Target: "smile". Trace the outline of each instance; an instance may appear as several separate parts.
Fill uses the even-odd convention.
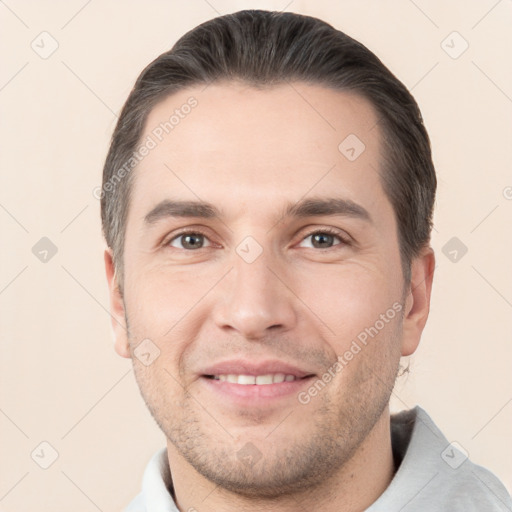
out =
[[[225,381],[231,383],[245,385],[267,385],[285,382],[295,381],[298,378],[293,375],[281,373],[276,373],[274,374],[255,375],[235,374],[223,374],[210,376],[208,377],[214,380]]]

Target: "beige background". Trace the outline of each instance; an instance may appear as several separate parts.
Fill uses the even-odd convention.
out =
[[[1,340],[0,381],[0,511],[119,511],[139,490],[143,470],[150,455],[165,443],[141,400],[128,360],[120,359],[113,350],[103,265],[98,202],[92,190],[101,183],[101,169],[116,117],[139,71],[187,30],[219,13],[254,7],[291,10],[321,17],[369,46],[412,91],[420,105],[432,139],[439,183],[433,242],[437,257],[431,316],[418,352],[411,360],[411,374],[397,383],[392,409],[408,408],[418,403],[424,406],[450,439],[463,445],[474,461],[490,468],[512,490],[512,347],[512,244],[511,240],[512,196],[511,152],[512,74],[510,63],[512,8],[511,0],[407,1],[260,1],[192,0],[188,2],[71,0],[45,2],[10,0],[0,2],[1,58],[0,85],[1,133],[0,223],[2,236],[0,283]],[[44,264],[31,250],[42,237],[48,237],[59,251]],[[469,251],[454,263],[443,252],[443,247],[454,236],[466,245]],[[39,34],[46,30],[60,46],[45,60],[31,46],[32,40],[40,53],[51,49],[52,40]],[[46,470],[38,465],[51,462],[51,448],[38,446],[45,440],[59,453],[56,461]],[[457,31],[470,45],[457,59],[450,57],[462,49],[463,41],[450,33]]]

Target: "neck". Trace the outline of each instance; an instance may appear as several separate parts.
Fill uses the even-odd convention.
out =
[[[390,434],[390,410],[386,408],[367,438],[361,443],[354,454],[340,470],[326,477],[325,481],[315,487],[290,495],[283,496],[273,500],[244,497],[221,488],[208,480],[200,474],[179,454],[171,443],[167,442],[168,455],[172,476],[176,503],[180,511],[211,512],[257,512],[295,512],[299,509],[320,510],[324,512],[355,512],[364,510],[377,500],[387,487],[393,477],[394,467]]]

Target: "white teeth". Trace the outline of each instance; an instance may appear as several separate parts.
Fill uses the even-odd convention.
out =
[[[252,385],[256,384],[256,378],[255,376],[245,375],[239,375],[238,378],[238,384],[247,385]]]
[[[222,374],[213,376],[214,380],[226,381],[230,383],[234,383],[244,385],[266,385],[274,383],[290,382],[296,380],[295,375],[288,375],[281,373],[277,373],[275,374],[271,374],[257,375],[259,376],[240,374],[241,375],[233,374]]]
[[[273,376],[270,374],[266,374],[268,375],[260,375],[256,377],[255,382],[255,383],[259,385],[265,384],[272,384],[273,382]]]

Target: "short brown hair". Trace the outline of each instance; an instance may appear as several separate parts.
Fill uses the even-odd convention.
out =
[[[253,86],[270,86],[293,81],[326,86],[336,90],[353,92],[368,100],[376,110],[383,139],[383,166],[379,171],[383,188],[393,207],[397,222],[401,258],[405,282],[410,282],[410,261],[425,246],[429,244],[436,187],[436,177],[431,155],[430,142],[417,104],[406,88],[371,51],[357,41],[319,19],[292,13],[255,10],[246,10],[212,19],[198,26],[179,39],[171,50],[162,54],[145,68],[137,80],[124,106],[114,131],[103,171],[103,184],[101,194],[101,211],[103,232],[108,245],[113,251],[115,265],[121,285],[123,251],[133,172],[118,173],[132,156],[140,141],[148,114],[155,105],[169,95],[190,86],[228,80],[242,81]]]

